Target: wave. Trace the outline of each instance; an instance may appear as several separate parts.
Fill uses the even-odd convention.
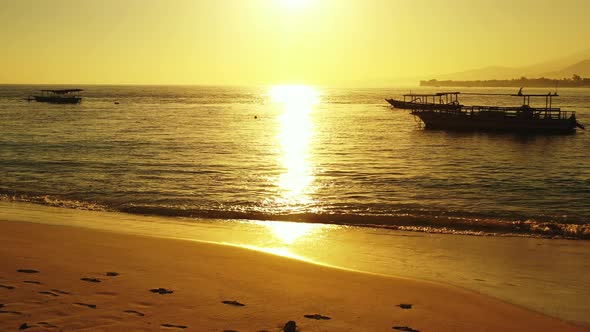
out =
[[[199,219],[254,220],[284,221],[331,224],[392,229],[397,230],[433,233],[453,234],[483,236],[517,236],[567,239],[590,240],[590,223],[581,223],[577,224],[532,220],[513,220],[497,218],[481,218],[425,214],[420,212],[380,215],[329,213],[298,213],[282,214],[246,211],[203,209],[196,208],[130,204],[118,206],[110,206],[103,203],[57,198],[47,195],[0,194],[0,201],[19,202],[24,202],[56,207],[85,210],[111,212],[120,212],[132,214]]]

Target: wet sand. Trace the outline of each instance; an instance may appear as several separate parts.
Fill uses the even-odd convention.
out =
[[[0,225],[0,330],[9,331],[23,328],[29,331],[63,330],[122,331],[184,330],[193,331],[281,331],[288,321],[295,321],[299,331],[589,331],[583,328],[488,297],[458,288],[433,283],[341,270],[239,248],[191,241],[158,238],[108,232],[68,226],[2,221]]]

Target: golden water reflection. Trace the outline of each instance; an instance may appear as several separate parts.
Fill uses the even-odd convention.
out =
[[[332,225],[290,222],[274,221],[260,221],[254,223],[263,226],[269,230],[273,240],[278,244],[285,245],[291,245],[298,241],[300,242],[304,241],[311,242],[318,239],[321,231],[330,227]]]
[[[280,162],[284,170],[280,176],[277,185],[280,191],[280,196],[276,201],[285,207],[295,210],[301,206],[311,202],[309,195],[313,191],[312,184],[314,179],[312,167],[310,160],[310,145],[313,134],[313,121],[311,115],[314,105],[319,103],[319,92],[312,87],[301,85],[279,85],[271,88],[269,92],[272,101],[280,105],[282,112],[280,119],[280,129],[278,137],[281,148]]]
[[[257,237],[262,243],[256,246],[245,246],[245,247],[285,257],[293,258],[301,260],[311,261],[309,257],[302,256],[297,252],[308,252],[310,247],[316,247],[318,242],[325,236],[325,232],[338,226],[334,225],[276,221],[253,221],[254,224],[261,226],[261,234],[259,233]]]

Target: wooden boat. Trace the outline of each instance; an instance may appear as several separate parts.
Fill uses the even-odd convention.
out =
[[[31,101],[34,100],[38,102],[43,102],[65,104],[76,104],[81,102],[82,98],[79,94],[84,89],[61,89],[55,90],[46,89],[42,90],[39,90],[41,94],[30,96],[27,100]]]
[[[456,103],[457,107],[449,107],[456,104],[443,103],[441,107],[437,107],[433,102],[424,102],[425,98],[415,102],[410,106],[403,104],[398,107],[391,103],[395,108],[410,109],[412,114],[418,117],[424,124],[426,129],[461,130],[488,131],[504,131],[528,133],[569,133],[574,132],[576,128],[585,129],[576,119],[574,111],[563,111],[559,108],[552,107],[552,98],[558,96],[557,93],[541,94],[522,94],[522,88],[518,94],[511,94],[507,96],[523,97],[523,106],[508,107],[486,106],[466,106],[459,104],[457,97],[460,92],[440,93],[428,96],[450,95],[451,100]],[[530,107],[530,97],[545,97],[545,107]],[[504,94],[489,94],[469,93],[473,95],[506,95]]]

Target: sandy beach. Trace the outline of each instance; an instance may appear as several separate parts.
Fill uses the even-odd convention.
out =
[[[150,331],[164,329],[195,331],[281,331],[288,321],[295,321],[299,331],[588,331],[583,328],[488,297],[454,287],[419,281],[368,274],[331,268],[234,247],[188,241],[120,234],[67,226],[1,221],[0,296],[2,300],[0,328],[4,332],[23,328],[32,331],[56,330],[119,331]]]

